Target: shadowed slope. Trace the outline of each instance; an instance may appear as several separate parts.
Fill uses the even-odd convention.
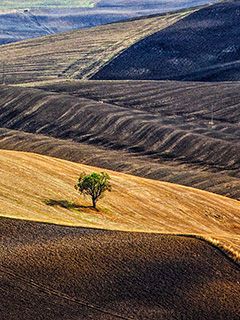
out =
[[[37,152],[54,155],[67,159],[130,172],[136,174],[198,187],[234,197],[239,199],[239,166],[240,160],[239,131],[239,84],[200,85],[200,84],[152,82],[82,82],[81,81],[45,86],[44,90],[63,91],[58,93],[46,92],[37,89],[9,87],[0,87],[1,95],[1,111],[0,120],[1,126],[10,129],[46,135],[60,139],[68,139],[68,145],[64,147],[64,141],[52,140],[51,145],[44,146],[45,137],[30,137],[12,132],[10,141],[9,134],[2,136],[0,144],[2,148],[15,148],[28,151],[33,149]],[[210,125],[212,107],[214,111],[214,124]],[[92,146],[104,148],[99,151]],[[92,145],[88,151],[86,145]],[[80,144],[84,143],[80,150]],[[96,153],[100,156],[95,158]]]
[[[1,179],[0,212],[2,216],[78,226],[99,227],[99,228],[130,231],[142,231],[181,234],[194,234],[202,236],[208,239],[216,239],[222,245],[234,251],[240,251],[240,243],[239,232],[240,206],[238,201],[199,190],[123,174],[111,171],[108,172],[112,178],[113,190],[106,198],[99,203],[100,212],[98,213],[90,208],[81,207],[91,205],[86,199],[79,202],[77,193],[73,187],[81,171],[91,172],[99,169],[57,159],[38,155],[19,152],[5,151],[1,150],[0,154],[1,166]],[[64,205],[65,201],[73,201],[76,205]]]
[[[16,130],[0,129],[0,148],[9,150],[28,151],[56,157],[63,159],[118,171],[158,180],[167,181],[209,191],[227,196],[236,199],[240,199],[240,179],[230,175],[229,171],[202,170],[201,167],[188,165],[175,161],[160,161],[139,155],[136,153],[130,153],[119,150],[112,150],[83,143],[78,143],[68,140],[53,138],[39,134],[31,134]]]
[[[240,1],[223,1],[222,3],[203,8],[171,26],[151,36],[144,39],[131,47],[92,77],[95,79],[127,79],[138,80],[151,79],[188,80],[215,81],[240,80],[239,48],[239,39],[240,33],[239,29],[240,19],[239,11],[240,7]]]
[[[0,44],[8,43],[41,36],[89,27],[92,27],[117,21],[124,20],[141,16],[146,16],[163,12],[174,11],[178,9],[202,5],[210,2],[207,0],[197,0],[191,1],[187,0],[179,1],[164,1],[160,0],[149,3],[149,0],[143,0],[131,2],[125,1],[120,4],[119,0],[115,2],[111,0],[110,2],[103,1],[93,8],[78,8],[74,7],[72,1],[69,2],[67,8],[59,8],[59,6],[51,8],[45,4],[45,8],[30,9],[28,5],[26,10],[6,10],[10,2],[2,4],[0,1]],[[18,5],[22,6],[24,1],[18,1]],[[1,5],[5,10],[1,12]],[[16,2],[14,7],[16,8]]]
[[[7,320],[19,320],[19,313],[27,320],[48,318],[59,320],[81,319],[92,320],[134,319],[169,320],[177,319],[202,320],[224,320],[228,319],[237,320],[239,313],[239,285],[240,281],[239,268],[228,260],[217,250],[202,241],[184,237],[165,236],[153,234],[126,233],[63,227],[6,219],[0,219],[0,232],[2,236],[0,242],[0,273],[1,277],[0,318]]]
[[[112,24],[89,29],[49,36],[27,41],[23,41],[15,44],[0,46],[0,60],[5,66],[5,71],[0,70],[0,75],[5,72],[5,81],[8,83],[19,83],[29,81],[45,80],[58,78],[58,76],[77,78],[88,78],[95,73],[108,61],[133,44],[146,36],[158,31],[172,24],[190,13],[191,12],[181,12],[171,14],[119,23]]]

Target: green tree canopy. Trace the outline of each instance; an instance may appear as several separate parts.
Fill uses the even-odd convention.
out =
[[[91,197],[92,201],[93,207],[96,208],[97,201],[104,196],[105,191],[111,191],[111,188],[110,177],[107,173],[103,172],[99,173],[94,172],[90,174],[83,173],[85,172],[81,173],[75,188],[77,190],[81,193],[80,194],[86,195]]]

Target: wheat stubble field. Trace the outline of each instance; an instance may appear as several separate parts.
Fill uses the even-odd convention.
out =
[[[81,206],[81,200],[84,206],[90,205],[89,201],[80,198],[74,190],[74,185],[80,172],[92,172],[101,169],[44,156],[28,153],[1,150],[1,157],[1,203],[1,215],[16,218],[70,225],[75,225],[134,231],[143,231],[180,234],[193,234],[222,239],[226,237],[226,243],[240,250],[239,228],[240,210],[238,201],[195,189],[133,176],[115,172],[109,171],[113,181],[113,191],[102,202],[103,212],[96,213],[89,208],[69,211],[57,204],[53,206],[46,204],[47,199],[59,201],[64,200],[76,202]]]
[[[75,320],[127,319],[172,320],[238,320],[240,312],[240,282],[239,265],[240,243],[240,143],[239,87],[236,56],[237,48],[236,35],[231,45],[226,37],[219,41],[219,34],[229,34],[232,29],[237,36],[239,1],[224,1],[219,4],[154,16],[0,46],[0,57],[2,64],[0,94],[0,318],[5,320],[32,319]],[[92,210],[89,199],[80,198],[73,186],[81,171],[89,172],[106,170],[112,178],[113,191],[99,202],[99,211]],[[192,65],[193,56],[186,56],[187,44],[184,48],[178,43],[185,39],[187,27],[193,43],[198,45],[199,65]],[[167,56],[162,72],[170,75],[163,81],[152,81],[157,78],[150,72],[153,55],[157,65]],[[182,75],[186,71],[202,77],[177,78],[177,80],[202,80],[198,82],[174,81],[175,69]],[[218,34],[214,39],[212,50],[214,58],[209,56],[210,45],[201,49],[201,40]],[[229,64],[213,64],[228,58]],[[121,80],[126,70],[129,81]],[[173,37],[179,30],[183,30],[180,37]],[[232,19],[227,20],[226,12],[231,12]],[[225,59],[218,54],[223,49]],[[217,67],[210,70],[209,63]]]
[[[236,315],[239,310],[239,267],[224,257],[223,251],[238,259],[240,247],[239,229],[240,209],[238,201],[199,190],[122,174],[114,172],[109,172],[112,178],[113,192],[99,204],[100,211],[96,212],[88,207],[89,201],[80,198],[73,191],[73,186],[80,171],[99,171],[100,169],[34,154],[11,151],[0,151],[1,165],[1,222],[2,236],[0,272],[4,291],[8,295],[1,298],[2,302],[12,313],[12,319],[16,319],[16,313],[23,309],[26,304],[19,301],[21,295],[30,303],[26,318],[31,319],[35,313],[42,314],[41,305],[48,309],[43,313],[57,319],[62,308],[65,309],[63,319],[73,319],[79,311],[80,319],[160,319],[166,317],[170,319],[185,315],[195,319],[206,317],[210,319],[229,317],[237,319]],[[197,235],[223,248],[222,252],[206,243],[195,239]],[[65,201],[70,201],[76,205],[68,209],[61,205]],[[17,298],[16,303],[8,306],[13,291]],[[168,303],[175,303],[170,311]],[[54,200],[54,206],[45,200]],[[35,221],[52,223],[43,225]],[[60,303],[60,307],[54,308],[55,303]],[[65,227],[59,225],[75,226],[75,228]],[[112,230],[101,231],[97,229]]]
[[[29,151],[55,156],[68,160],[121,171],[155,179],[168,181],[194,187],[239,199],[240,195],[239,167],[240,163],[239,124],[239,83],[211,83],[149,82],[67,81],[46,85],[34,84],[34,88],[8,86],[0,87],[1,96],[0,117],[2,137],[0,141],[1,148]],[[210,125],[212,113],[214,109],[214,124]]]

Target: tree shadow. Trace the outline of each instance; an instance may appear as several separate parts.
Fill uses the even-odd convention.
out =
[[[44,202],[46,205],[55,207],[56,206],[67,209],[75,209],[79,210],[84,209],[90,209],[95,211],[99,211],[96,207],[96,209],[89,205],[89,206],[84,205],[80,205],[74,202],[66,200],[60,200],[50,199],[46,199],[48,200],[44,200]]]

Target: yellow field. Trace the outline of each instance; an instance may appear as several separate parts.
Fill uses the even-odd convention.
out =
[[[225,197],[187,187],[137,177],[106,170],[112,178],[113,191],[99,202],[99,213],[89,208],[64,208],[59,205],[51,206],[45,203],[50,199],[56,201],[71,201],[76,204],[86,206],[91,204],[90,200],[81,198],[73,187],[80,172],[102,171],[101,169],[44,156],[29,153],[0,150],[0,157],[0,216],[66,225],[100,228],[115,230],[152,232],[176,234],[191,234],[201,236],[231,250],[237,256],[240,251],[240,207],[239,202]]]

